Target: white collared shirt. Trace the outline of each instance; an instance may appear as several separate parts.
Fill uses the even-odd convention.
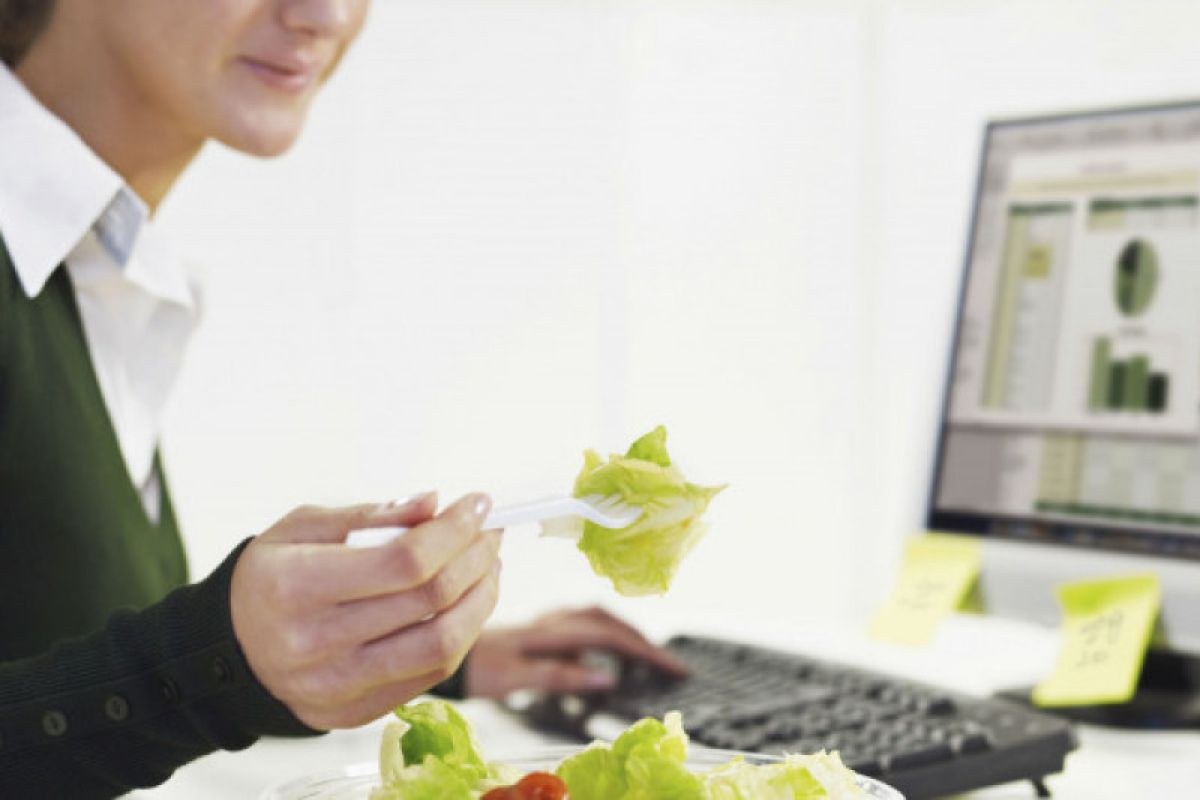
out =
[[[36,100],[10,70],[0,63],[0,231],[24,291],[31,299],[40,293],[56,267],[65,262],[73,284],[92,362],[124,461],[150,519],[158,520],[162,494],[153,466],[165,405],[198,315],[198,293],[181,264],[154,227],[143,202],[108,165],[93,152],[73,130]]]

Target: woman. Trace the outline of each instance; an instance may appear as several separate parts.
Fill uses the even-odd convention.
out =
[[[186,566],[157,449],[159,415],[193,322],[196,293],[154,228],[152,214],[208,138],[261,157],[283,153],[298,136],[314,94],[335,68],[364,21],[369,0],[0,0],[0,335],[0,772],[3,795],[105,797],[159,783],[185,762],[218,748],[242,749],[264,734],[299,735],[358,725],[427,690],[497,697],[522,686],[570,692],[603,689],[608,678],[586,671],[574,658],[585,648],[609,648],[677,672],[682,667],[626,625],[599,611],[559,613],[517,630],[481,632],[497,596],[499,532],[479,529],[490,502],[484,494],[467,495],[438,513],[432,493],[383,505],[296,509],[260,536],[245,541],[205,580],[186,586]],[[411,525],[411,534],[379,550],[351,550],[341,543],[352,528]]]

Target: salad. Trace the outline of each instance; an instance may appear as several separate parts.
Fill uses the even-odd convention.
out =
[[[629,596],[665,593],[683,559],[704,534],[705,526],[700,518],[710,502],[725,486],[706,487],[687,482],[666,452],[666,428],[659,426],[634,442],[624,455],[612,454],[606,461],[594,450],[585,450],[583,467],[575,482],[573,493],[577,498],[591,495],[616,496],[626,503],[643,509],[643,515],[626,528],[608,529],[577,517],[561,518],[543,526],[543,534],[573,538],[597,575],[610,579],[617,593]]]
[[[384,731],[380,755],[381,785],[371,791],[370,800],[664,800],[849,800],[868,797],[836,753],[789,755],[777,762],[757,766],[736,758],[717,768],[694,773],[685,766],[689,743],[678,712],[669,712],[663,720],[648,718],[636,722],[609,745],[597,742],[559,763],[552,773],[523,773],[503,764],[484,760],[469,724],[452,705],[435,699],[395,709],[398,721],[390,723]]]

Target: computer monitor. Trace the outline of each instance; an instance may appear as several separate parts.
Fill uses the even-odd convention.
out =
[[[1194,102],[992,122],[986,129],[927,515],[929,529],[978,536],[984,545],[980,589],[988,612],[1056,624],[1059,617],[1053,586],[1072,579],[1151,571],[1160,577],[1165,596],[1157,647],[1200,656],[1200,105]]]

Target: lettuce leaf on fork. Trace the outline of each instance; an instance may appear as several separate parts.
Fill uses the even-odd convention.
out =
[[[577,546],[587,557],[596,574],[610,579],[617,593],[629,596],[665,593],[684,558],[701,538],[706,528],[700,518],[712,498],[726,486],[706,487],[687,482],[666,451],[666,428],[659,426],[632,443],[625,455],[611,455],[606,461],[592,449],[585,452],[583,468],[576,480],[573,493],[577,498],[594,495],[618,497],[623,502],[641,508],[644,513],[632,524],[622,529],[608,529],[579,518],[564,518],[544,527],[544,533],[577,538]]]

